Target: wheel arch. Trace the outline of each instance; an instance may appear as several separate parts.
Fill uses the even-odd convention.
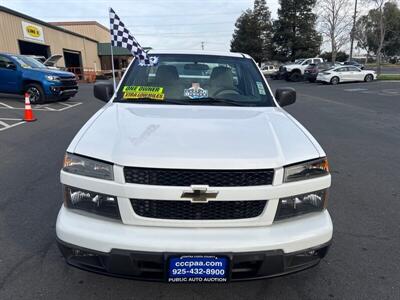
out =
[[[32,84],[36,84],[41,85],[39,86],[43,89],[44,88],[42,83],[41,82],[37,80],[27,79],[23,79],[21,89],[22,87],[22,94],[25,90],[27,85]]]

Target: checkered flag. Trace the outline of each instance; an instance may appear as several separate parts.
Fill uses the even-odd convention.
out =
[[[132,54],[134,56],[138,59],[140,64],[146,66],[151,66],[157,64],[158,58],[156,57],[149,57],[147,54],[137,41],[125,26],[123,22],[121,21],[119,17],[111,7],[109,11],[110,23],[110,28],[111,40],[112,46],[125,48],[129,50]]]

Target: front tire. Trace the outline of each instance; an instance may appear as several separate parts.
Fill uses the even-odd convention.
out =
[[[339,77],[336,76],[334,77],[330,80],[330,82],[332,85],[337,85],[340,81]]]
[[[30,94],[30,98],[29,99],[31,104],[39,104],[43,103],[45,99],[45,95],[42,87],[38,84],[28,84],[25,88],[25,92]]]
[[[374,80],[373,75],[369,74],[365,76],[364,81],[366,82],[370,82]]]
[[[289,79],[291,79],[289,80],[293,82],[297,82],[301,81],[302,77],[302,75],[300,73],[296,72],[292,74],[291,74]]]

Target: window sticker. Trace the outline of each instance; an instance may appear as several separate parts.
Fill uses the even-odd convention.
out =
[[[156,100],[160,100],[160,101],[164,100],[165,95],[164,92],[164,88],[162,87],[139,86],[124,86],[123,91],[123,99],[137,99],[146,98]]]
[[[184,90],[184,95],[185,97],[189,97],[191,99],[196,99],[207,98],[208,96],[208,90],[201,88],[199,83],[192,83],[192,87]]]
[[[257,85],[258,90],[260,95],[266,95],[266,93],[263,85],[262,82],[257,81],[256,83]]]

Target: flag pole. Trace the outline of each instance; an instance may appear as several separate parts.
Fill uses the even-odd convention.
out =
[[[115,72],[114,63],[113,46],[113,36],[112,32],[113,28],[111,28],[111,22],[110,25],[110,34],[111,40],[110,44],[111,54],[111,61],[112,69],[113,81],[114,93],[116,90],[116,83]],[[111,12],[111,7],[109,7],[109,15]]]
[[[116,91],[116,81],[115,74],[114,63],[113,48],[112,41],[111,44],[111,57],[112,69],[113,81],[114,91]]]

